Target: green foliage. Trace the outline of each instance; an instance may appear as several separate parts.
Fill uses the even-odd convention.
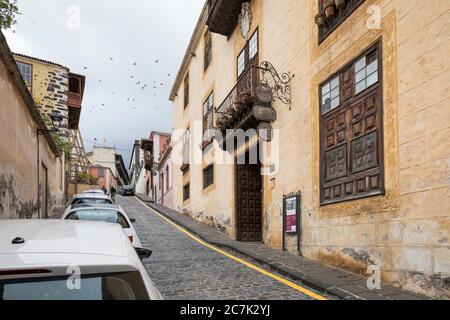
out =
[[[81,184],[96,185],[98,184],[98,178],[85,173],[80,173],[82,174],[77,174],[75,177],[76,182]]]
[[[53,140],[59,149],[63,152],[64,152],[66,160],[70,161],[71,159],[71,152],[72,148],[70,143],[63,140],[60,135],[56,132],[51,132],[51,136]],[[51,120],[48,115],[42,113],[41,117],[47,127],[50,128],[52,127],[52,123]]]
[[[51,135],[55,143],[62,152],[64,152],[66,160],[70,160],[71,158],[71,145],[69,142],[63,141],[63,140],[58,133],[54,132],[52,132]]]
[[[15,15],[19,14],[18,8],[16,4],[17,0],[0,0],[0,29],[9,29],[12,25],[16,24]]]

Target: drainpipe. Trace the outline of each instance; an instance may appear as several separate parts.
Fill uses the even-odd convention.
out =
[[[41,214],[40,216],[41,211],[40,194],[40,148],[40,141],[39,137],[40,135],[40,131],[38,127],[36,130],[37,151],[37,201],[38,219],[41,219]]]

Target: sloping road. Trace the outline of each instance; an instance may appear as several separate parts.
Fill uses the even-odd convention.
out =
[[[165,299],[174,300],[313,300],[315,295],[307,295],[236,261],[199,243],[160,217],[135,198],[131,197],[117,197],[117,201],[131,217],[136,219],[135,227],[144,247],[153,250],[153,256],[144,262],[148,272]]]

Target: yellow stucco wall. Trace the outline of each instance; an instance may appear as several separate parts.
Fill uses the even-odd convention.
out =
[[[450,277],[450,199],[449,195],[450,133],[450,113],[448,105],[450,96],[450,64],[447,57],[450,51],[450,2],[443,0],[420,1],[380,0],[367,0],[319,46],[314,16],[318,10],[316,1],[276,0],[253,0],[252,5],[253,17],[252,30],[259,26],[260,42],[260,61],[268,60],[281,72],[291,72],[295,74],[292,84],[292,109],[278,101],[273,104],[279,116],[273,127],[280,130],[280,154],[278,170],[274,176],[264,178],[264,242],[275,248],[281,248],[282,235],[281,220],[282,196],[291,192],[302,191],[302,252],[305,256],[364,274],[370,262],[381,262],[383,280],[417,292],[439,297],[450,297],[450,289],[444,279]],[[319,190],[319,110],[318,85],[359,55],[377,40],[382,41],[383,85],[384,155],[386,195],[320,207]],[[183,111],[183,84],[174,102],[174,129],[191,127],[191,136],[195,120],[201,121],[203,100],[214,90],[214,106],[218,106],[234,85],[236,77],[236,58],[244,43],[237,28],[230,39],[213,34],[213,62],[205,75],[203,71],[203,36],[189,65],[190,79],[190,106]],[[199,220],[218,226],[231,236],[235,238],[234,185],[234,167],[230,165],[218,165],[215,169],[215,185],[208,190],[202,192],[202,165],[191,165],[189,176],[183,178],[181,171],[174,165],[174,202],[176,208],[182,209]],[[373,5],[381,10],[381,29],[369,29],[365,26]],[[191,199],[186,203],[182,203],[182,186],[188,179],[191,185]],[[294,253],[296,249],[296,238],[288,237],[288,249]],[[198,147],[199,142],[191,144],[191,150]]]

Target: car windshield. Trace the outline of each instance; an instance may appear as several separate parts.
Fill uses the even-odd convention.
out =
[[[127,273],[104,274],[83,276],[79,279],[74,279],[72,275],[64,277],[56,277],[29,279],[0,280],[0,300],[150,300],[141,276],[138,272],[125,272]]]
[[[125,217],[119,212],[115,210],[101,209],[91,209],[89,210],[83,210],[75,211],[69,214],[66,218],[66,220],[73,220],[92,221],[96,221],[120,224],[123,228],[130,228],[130,227]]]
[[[109,199],[91,198],[77,198],[73,200],[71,204],[73,205],[82,204],[112,204],[112,201]]]

